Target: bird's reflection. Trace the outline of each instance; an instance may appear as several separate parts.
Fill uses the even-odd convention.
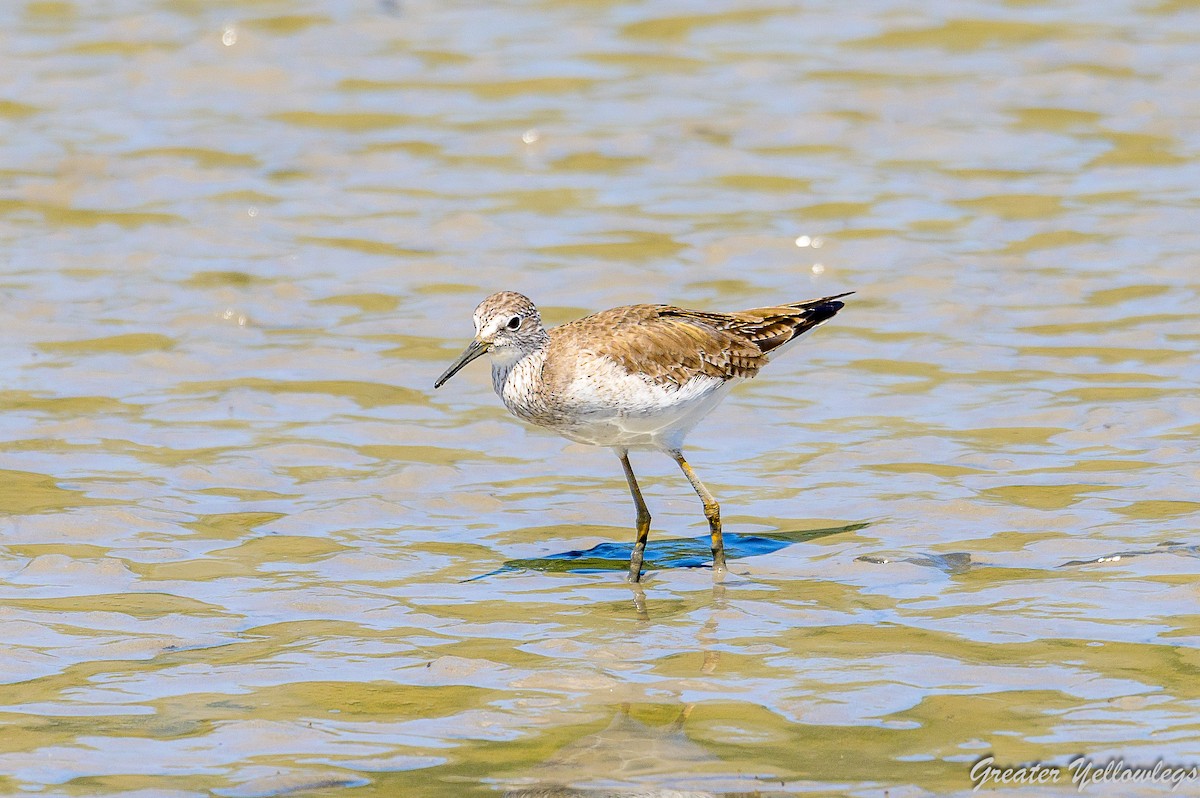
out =
[[[519,781],[528,783],[513,787],[505,793],[506,798],[716,798],[708,791],[685,791],[656,783],[664,777],[696,774],[701,764],[719,762],[719,758],[684,733],[684,725],[695,709],[694,703],[682,704],[675,719],[666,725],[651,725],[632,717],[630,703],[620,705],[606,729],[567,744]],[[712,599],[708,616],[697,632],[697,645],[704,655],[699,670],[704,675],[715,674],[720,663],[720,651],[717,647],[719,618],[727,607],[726,584],[716,580],[712,586]],[[652,623],[647,597],[641,583],[629,583],[640,625]],[[638,786],[577,787],[572,785],[616,781]]]
[[[664,779],[690,779],[704,770],[703,765],[721,762],[720,758],[685,734],[684,726],[696,706],[692,703],[681,704],[675,719],[666,725],[652,725],[632,716],[630,703],[619,706],[607,728],[568,743],[521,778],[510,780],[506,798],[715,798],[712,792],[679,790]],[[627,569],[629,545],[602,544],[586,551],[574,551],[533,559],[508,561],[496,573],[521,570],[592,572]],[[793,544],[866,527],[864,522],[822,529],[747,535],[725,533],[726,556],[731,559],[772,552]],[[646,549],[646,569],[711,566],[708,536],[696,538],[653,541]],[[720,666],[719,623],[726,614],[728,583],[714,579],[707,617],[696,632],[697,650],[704,655],[698,670],[703,675],[714,675]],[[655,622],[653,600],[648,598],[642,583],[628,583],[639,630]],[[578,786],[600,783],[607,786]]]
[[[682,791],[650,784],[644,786],[576,787],[570,785],[590,782],[637,782],[669,774],[693,773],[697,765],[718,761],[717,757],[684,734],[683,726],[695,707],[691,704],[684,705],[675,719],[665,726],[653,726],[631,717],[629,704],[621,706],[605,729],[567,744],[520,781],[529,781],[528,785],[514,786],[505,793],[506,798],[713,798],[712,793],[701,791]]]

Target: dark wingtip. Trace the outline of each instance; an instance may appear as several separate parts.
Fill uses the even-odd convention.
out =
[[[805,317],[815,325],[832,318],[846,305],[838,299],[854,294],[854,291],[829,296],[805,303]]]
[[[836,310],[844,307],[844,303],[837,300],[851,295],[857,293],[853,291],[846,292],[810,300],[790,304],[787,306],[799,310],[808,310],[826,307],[832,307]]]

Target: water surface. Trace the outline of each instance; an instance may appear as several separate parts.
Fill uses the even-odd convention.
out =
[[[27,0],[0,9],[0,244],[0,370],[0,789],[46,795],[606,795],[627,793],[916,795],[966,793],[971,763],[990,752],[1000,764],[1123,756],[1131,763],[1200,761],[1197,547],[1200,146],[1200,9],[1188,2],[921,3],[545,2],[498,3],[120,0],[99,4]],[[616,457],[532,430],[503,411],[478,363],[435,394],[430,384],[470,337],[474,303],[499,288],[527,292],[554,324],[618,303],[658,301],[725,310],[857,290],[840,316],[731,397],[691,438],[690,460],[721,501],[730,534],[786,544],[745,550],[721,586],[688,556],[649,572],[641,594],[611,571],[550,567],[562,554],[630,544],[634,514]],[[667,457],[634,457],[661,541],[704,534],[699,503]]]

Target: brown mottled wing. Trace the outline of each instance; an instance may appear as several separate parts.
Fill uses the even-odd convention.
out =
[[[731,314],[696,311],[665,305],[638,305],[610,309],[556,328],[554,337],[565,344],[569,338],[572,346],[612,359],[630,372],[641,373],[658,384],[681,386],[697,375],[704,375],[724,379],[753,377],[766,362],[769,352],[831,317],[843,306],[834,296],[824,299],[771,308],[760,308]]]
[[[749,376],[756,372],[763,357],[762,351],[751,342],[743,340],[731,332],[719,329],[702,319],[687,316],[688,311],[663,305],[635,305],[610,309],[561,326],[551,331],[553,348],[563,351],[584,352],[611,359],[631,373],[640,373],[658,384],[681,386],[697,375],[703,374],[723,379],[735,376]]]

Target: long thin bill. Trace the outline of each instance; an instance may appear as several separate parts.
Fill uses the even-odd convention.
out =
[[[434,383],[435,390],[440,387],[466,365],[470,362],[485,354],[488,350],[488,346],[475,339]]]

